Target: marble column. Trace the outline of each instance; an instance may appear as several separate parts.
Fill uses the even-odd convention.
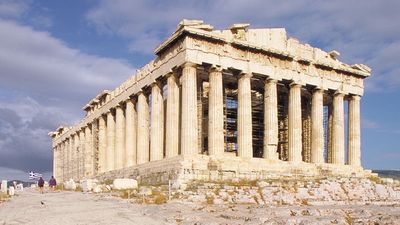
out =
[[[79,178],[79,174],[80,168],[79,161],[80,147],[80,134],[79,136],[80,131],[76,131],[78,132],[74,135],[74,139],[73,162],[74,167],[73,172],[73,176],[74,180],[78,180]]]
[[[94,175],[94,167],[93,169],[94,161],[93,147],[92,134],[92,128],[87,125],[84,130],[85,134],[84,161],[84,168],[85,174],[84,172],[84,177],[89,177],[93,175]]]
[[[289,101],[288,111],[289,123],[288,122],[289,135],[288,161],[297,163],[302,161],[302,120],[301,97],[301,85],[296,83],[290,84]]]
[[[361,166],[361,144],[360,117],[360,99],[361,97],[357,95],[354,95],[349,98],[348,105],[348,164],[352,166],[359,167]]]
[[[150,161],[154,161],[163,159],[163,135],[164,131],[163,120],[164,116],[163,114],[164,108],[162,90],[161,83],[156,82],[151,85],[151,94],[152,98],[151,103],[151,124],[150,147]]]
[[[137,164],[142,164],[149,161],[149,108],[148,104],[147,97],[143,92],[139,92],[138,95],[138,120],[137,141]]]
[[[84,167],[85,159],[85,146],[86,138],[84,130],[84,128],[82,128],[82,129],[79,133],[79,143],[78,160],[79,169],[78,172],[78,178],[80,181],[83,177],[85,173],[85,165]]]
[[[267,79],[264,84],[264,126],[263,149],[263,158],[271,160],[278,160],[277,145],[278,147],[278,107],[277,84],[277,80]]]
[[[237,107],[238,112],[237,116],[238,130],[237,136],[238,148],[238,157],[246,157],[250,158],[253,157],[252,140],[252,116],[251,93],[251,74],[245,73],[239,74],[238,85],[238,109]]]
[[[58,145],[54,147],[53,148],[53,176],[57,177],[56,178],[56,179],[58,178],[57,169],[57,155]]]
[[[71,142],[72,137],[70,135],[67,140],[67,153],[66,172],[65,177],[66,175],[65,179],[68,180],[71,178],[72,178],[71,175],[71,158],[72,146],[71,144],[72,140]]]
[[[183,65],[181,81],[182,79],[182,103],[181,110],[182,108],[181,127],[181,151],[182,155],[194,155],[198,153],[198,139],[197,106],[197,84],[196,65],[191,63],[187,63]]]
[[[323,115],[323,90],[317,88],[314,90],[312,98],[311,113],[312,132],[311,133],[311,163],[324,163],[324,138]]]
[[[101,115],[98,119],[98,152],[99,150],[98,157],[99,157],[98,168],[99,173],[103,173],[107,171],[106,155],[107,145],[107,138],[106,127],[106,123],[105,119],[103,115]]]
[[[166,138],[165,140],[166,144],[166,159],[178,155],[179,147],[179,107],[180,109],[179,102],[179,90],[178,79],[174,73],[169,73],[167,79],[167,92],[168,90],[166,113],[166,134],[165,132]]]
[[[124,167],[125,155],[125,117],[123,109],[121,105],[117,105],[116,107],[115,122],[115,143],[114,168],[117,169],[121,169]]]
[[[106,171],[109,171],[114,170],[115,166],[114,164],[115,150],[115,121],[114,116],[111,111],[108,111],[107,114],[107,123],[106,127],[107,137],[106,159]]]
[[[209,100],[208,129],[208,151],[209,155],[222,155],[224,152],[224,123],[223,100],[223,80],[222,69],[219,67],[212,67],[209,72]]]
[[[344,164],[344,109],[343,100],[344,94],[339,92],[338,92],[334,94],[333,101],[333,112],[332,116],[333,120],[332,129],[332,163],[335,164]]]
[[[128,167],[136,165],[136,133],[136,112],[135,105],[132,99],[128,99],[126,102],[125,116],[126,120],[125,127],[126,128],[125,133],[125,154],[126,158],[125,163],[125,167]]]

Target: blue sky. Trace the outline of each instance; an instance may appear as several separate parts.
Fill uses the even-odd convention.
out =
[[[288,35],[327,51],[335,49],[341,53],[340,60],[349,63],[365,63],[373,69],[373,75],[365,81],[366,90],[362,100],[362,161],[365,168],[382,169],[400,169],[400,63],[400,31],[398,23],[400,19],[400,0],[340,1],[319,1],[217,0],[200,1],[180,0],[163,1],[125,0],[90,0],[74,1],[46,0],[39,1],[27,0],[0,0],[0,179],[25,178],[25,172],[32,169],[49,175],[52,167],[51,141],[47,136],[48,131],[53,130],[60,124],[76,124],[83,116],[82,106],[104,89],[113,89],[154,57],[153,49],[176,28],[177,23],[184,18],[203,20],[218,29],[224,29],[235,23],[250,23],[252,28],[265,27],[283,27],[287,29]]]

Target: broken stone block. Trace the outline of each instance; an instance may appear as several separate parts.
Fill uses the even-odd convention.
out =
[[[85,192],[91,191],[97,186],[98,180],[94,179],[84,179],[86,180],[82,180],[81,183],[82,190]]]
[[[14,187],[11,186],[8,191],[8,193],[10,196],[14,196],[15,195],[15,191]]]
[[[119,190],[130,189],[136,189],[138,188],[138,184],[136,180],[135,179],[121,178],[119,179],[115,179],[113,182],[113,189]]]
[[[77,186],[74,180],[73,179],[69,179],[71,180],[65,182],[64,184],[64,188],[67,190],[76,190]]]

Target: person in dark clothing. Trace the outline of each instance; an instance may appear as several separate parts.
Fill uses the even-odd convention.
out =
[[[54,191],[57,184],[56,180],[53,175],[49,181],[49,184],[50,188]]]
[[[38,181],[39,190],[42,195],[44,192],[44,181],[42,177],[40,177]]]

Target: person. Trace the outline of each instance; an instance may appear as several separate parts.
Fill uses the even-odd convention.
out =
[[[42,177],[40,177],[38,181],[39,190],[42,195],[44,192],[44,181]]]
[[[54,191],[57,184],[56,180],[53,175],[49,181],[49,185],[53,191]]]

